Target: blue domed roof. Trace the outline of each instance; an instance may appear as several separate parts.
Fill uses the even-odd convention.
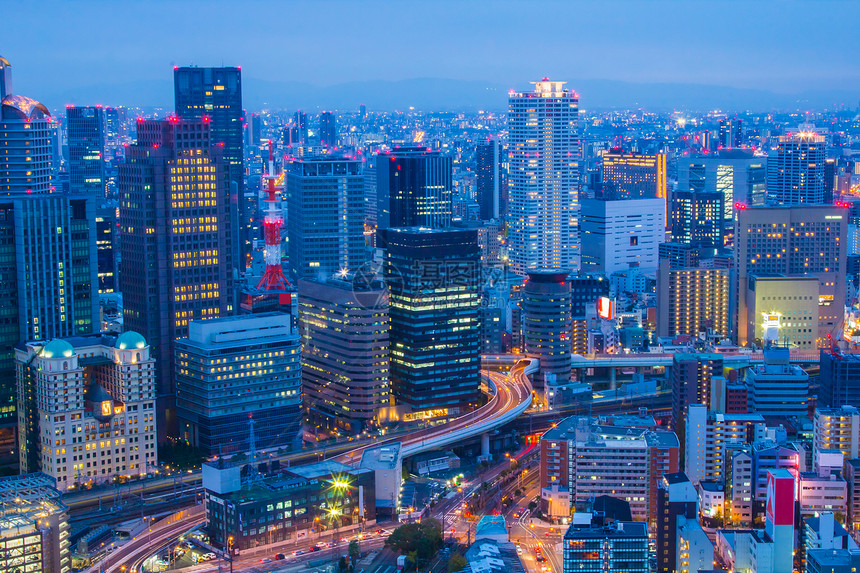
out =
[[[140,334],[134,331],[126,331],[117,338],[116,347],[121,350],[132,349],[144,349],[147,345],[145,338]]]
[[[45,358],[66,358],[74,356],[74,349],[72,345],[66,341],[61,339],[53,339],[44,346],[40,355]]]

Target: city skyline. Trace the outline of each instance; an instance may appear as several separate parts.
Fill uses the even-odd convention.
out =
[[[216,2],[214,8],[194,13],[197,25],[186,27],[183,18],[143,6],[104,7],[100,2],[44,3],[39,16],[55,33],[37,44],[27,40],[23,19],[31,16],[30,6],[17,2],[3,14],[11,24],[4,29],[9,46],[28,46],[14,52],[4,46],[4,55],[17,66],[18,92],[34,94],[51,107],[87,103],[170,106],[170,84],[161,80],[172,66],[243,65],[249,106],[264,105],[304,106],[307,101],[332,108],[369,103],[371,108],[437,104],[441,107],[503,105],[507,90],[525,88],[529,79],[544,76],[567,79],[570,87],[588,95],[584,108],[669,99],[668,105],[686,106],[686,100],[723,100],[725,106],[771,101],[774,106],[856,104],[852,91],[860,87],[860,73],[851,71],[860,51],[850,39],[851,12],[859,16],[860,6],[844,2],[816,3],[816,10],[808,10],[809,2],[783,2],[778,10],[767,3],[716,2],[693,4],[665,0],[657,3],[619,2],[599,6],[581,3],[543,2],[538,10],[524,10],[519,2],[498,2],[490,12],[483,5],[448,2],[444,11],[437,4],[391,8],[387,13],[399,26],[385,26],[381,3],[355,5],[332,0],[324,11],[317,3],[295,2],[284,6],[255,1],[252,9],[226,12],[228,4]],[[540,59],[515,39],[524,31],[539,30]],[[284,33],[280,18],[255,18],[272,11],[308,24]],[[315,58],[279,56],[298,53],[302,46],[314,47]],[[314,31],[324,23],[333,32],[322,41]],[[421,80],[440,85],[430,99]],[[97,45],[119,47],[109,54],[92,48]],[[377,102],[350,101],[349,96],[377,98]],[[455,87],[461,102],[445,93]],[[688,24],[708,20],[708,28]],[[347,58],[357,50],[368,57]],[[628,83],[642,89],[624,89]]]

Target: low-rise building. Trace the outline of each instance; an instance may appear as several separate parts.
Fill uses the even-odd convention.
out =
[[[312,529],[317,530],[344,531],[374,525],[376,521],[374,470],[355,468],[331,461],[327,461],[274,471],[267,475],[261,475],[254,470],[254,462],[245,470],[247,477],[243,479],[241,466],[226,464],[219,460],[203,465],[203,486],[206,506],[207,528],[211,543],[217,547],[243,550],[287,541],[308,539]]]
[[[55,480],[47,474],[40,472],[0,478],[0,571],[11,573],[27,572],[42,573],[68,573],[71,569],[70,544],[70,533],[68,521],[68,508],[61,500],[61,494],[55,487]]]
[[[750,366],[746,374],[746,382],[749,389],[749,410],[763,416],[808,417],[809,375],[800,367],[789,363],[789,349],[785,347],[772,347],[764,350],[764,363]]]
[[[563,569],[565,573],[592,570],[595,564],[599,564],[601,573],[647,573],[649,569],[649,543],[647,525],[641,522],[625,522],[619,521],[603,527],[578,527],[571,525],[566,532],[563,539]]]

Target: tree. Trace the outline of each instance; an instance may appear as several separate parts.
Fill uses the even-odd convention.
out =
[[[338,569],[339,573],[346,573],[349,569],[349,564],[347,558],[343,556],[341,556],[338,562]]]
[[[515,497],[520,497],[522,494],[522,490],[520,489],[516,489],[514,493]]]
[[[533,511],[537,506],[537,504],[535,501],[531,501],[528,505],[528,509]]]
[[[348,548],[348,554],[354,568],[360,556],[360,550],[359,545],[357,540],[350,540]]]
[[[453,553],[450,557],[448,563],[447,569],[449,573],[456,573],[462,570],[467,566],[467,562],[465,558],[462,554],[458,553]]]
[[[429,518],[419,523],[407,523],[395,529],[386,541],[386,545],[398,550],[402,553],[409,554],[414,552],[419,560],[428,560],[436,554],[443,542],[441,523],[435,519]]]

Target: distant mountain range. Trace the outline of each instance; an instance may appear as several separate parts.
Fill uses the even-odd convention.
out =
[[[355,110],[362,103],[371,111],[407,110],[410,106],[423,111],[472,111],[480,109],[502,111],[506,108],[507,92],[511,89],[529,89],[527,80],[511,87],[482,81],[424,78],[351,82],[327,86],[320,86],[294,81],[279,81],[245,78],[243,89],[245,109],[256,110],[265,107],[274,109],[337,110]],[[843,107],[857,108],[860,97],[860,91],[840,90],[810,90],[794,94],[776,93],[771,91],[691,84],[657,83],[636,83],[593,79],[569,81],[567,85],[578,92],[583,109],[631,108],[642,107],[653,111],[686,110],[704,111],[712,109],[770,111]],[[170,78],[125,83],[92,85],[32,95],[58,111],[66,104],[88,105],[101,104],[173,109],[173,84]]]

